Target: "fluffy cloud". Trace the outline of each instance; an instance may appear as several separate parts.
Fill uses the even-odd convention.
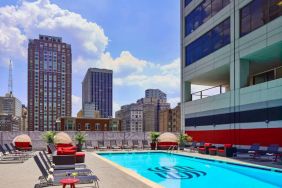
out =
[[[99,59],[103,53],[108,43],[108,39],[105,35],[103,30],[100,26],[93,22],[89,22],[80,15],[76,13],[65,10],[47,0],[38,0],[34,2],[23,1],[17,6],[6,6],[0,8],[0,47],[1,45],[0,54],[3,55],[11,56],[17,55],[25,59],[27,51],[27,46],[28,38],[37,38],[38,34],[43,34],[59,36],[63,36],[63,40],[73,44],[75,54],[83,54],[91,56],[92,58]]]
[[[176,59],[164,65],[157,64],[146,60],[135,57],[130,51],[122,51],[118,57],[114,58],[106,50],[109,40],[105,34],[102,27],[95,23],[84,18],[79,14],[63,9],[49,0],[37,0],[32,2],[23,0],[16,5],[0,7],[0,58],[1,64],[11,57],[19,60],[14,63],[26,62],[28,39],[33,38],[37,38],[39,34],[43,34],[55,36],[62,36],[64,41],[72,45],[73,69],[73,73],[75,77],[73,84],[75,86],[72,98],[73,102],[73,108],[74,115],[81,107],[81,99],[76,92],[80,90],[81,79],[89,67],[107,68],[114,70],[114,85],[118,87],[126,87],[129,92],[131,86],[137,86],[143,89],[152,88],[159,88],[168,93],[168,94],[179,95],[180,85],[180,68],[179,59]],[[118,109],[120,105],[116,102],[113,109]]]
[[[74,95],[72,95],[72,103],[73,109],[72,110],[74,115],[80,110],[82,109],[82,98],[78,96]]]

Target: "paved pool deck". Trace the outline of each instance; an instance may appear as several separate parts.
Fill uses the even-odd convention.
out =
[[[95,151],[86,151],[86,163],[87,167],[91,169],[94,173],[100,179],[99,184],[99,188],[113,188],[117,187],[128,188],[138,188],[161,187],[148,180],[139,176],[139,175],[134,172],[112,163],[104,159],[96,154]],[[35,163],[32,157],[23,163],[11,164],[0,164],[0,188],[33,188],[38,181],[38,178],[41,174]],[[220,160],[228,162],[234,162],[236,163],[256,165],[260,166],[260,165],[278,168],[282,169],[282,164],[265,161],[245,159],[238,159],[228,158],[216,156],[204,155],[196,153],[186,152],[175,152],[177,153],[187,155],[193,157],[197,157]],[[82,188],[95,188],[94,184],[79,184],[75,187]],[[109,151],[112,152],[122,152],[120,151]],[[62,187],[60,186],[52,186],[55,187]]]

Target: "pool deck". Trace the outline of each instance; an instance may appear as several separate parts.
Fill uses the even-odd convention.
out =
[[[91,169],[94,173],[100,179],[99,184],[100,188],[110,188],[114,187],[133,188],[162,187],[144,178],[132,171],[111,162],[99,156],[94,152],[87,151],[86,154],[86,163],[87,167]],[[35,163],[33,159],[29,159],[23,163],[11,164],[0,164],[0,187],[19,188],[32,188],[38,182],[38,178],[41,174]],[[273,167],[282,169],[282,164],[257,160],[244,159],[246,160],[228,158],[216,156],[204,155],[196,153],[186,152],[174,152],[177,153],[187,155],[193,157],[198,157],[202,158],[219,160],[229,162],[252,165]],[[94,184],[79,184],[75,187],[82,188],[95,188]],[[62,187],[60,186],[52,186],[55,187]],[[121,152],[127,152],[126,150]],[[115,151],[109,151],[112,152],[117,152]]]

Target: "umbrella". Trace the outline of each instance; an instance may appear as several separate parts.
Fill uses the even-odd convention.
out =
[[[166,132],[162,134],[158,137],[158,142],[178,142],[178,139],[176,135],[172,133],[168,132]]]
[[[18,142],[27,142],[31,143],[31,139],[28,135],[24,134],[18,136],[16,136],[13,141],[13,143]]]
[[[59,132],[61,133],[57,133],[54,137],[54,143],[57,144],[70,144],[72,143],[72,139],[71,138],[68,134],[64,132]]]

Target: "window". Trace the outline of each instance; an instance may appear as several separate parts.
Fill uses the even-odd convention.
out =
[[[189,5],[187,4],[189,4],[193,1],[191,0],[185,0],[185,7]]]
[[[188,45],[185,49],[185,62],[186,66],[187,66],[208,55],[228,44],[230,43],[230,18],[229,18],[219,24],[211,30],[200,37],[193,42]]]
[[[194,31],[204,23],[208,21],[211,17],[215,15],[226,6],[230,3],[230,0],[204,0],[201,4],[196,7],[192,12],[185,17],[185,37]]]
[[[249,33],[262,26],[278,17],[282,15],[282,6],[278,5],[280,1],[281,0],[254,0],[248,4],[240,10],[240,35],[241,37]]]
[[[95,123],[95,130],[98,131],[100,130],[100,123]]]
[[[78,124],[77,126],[77,130],[81,130],[81,124]]]
[[[90,130],[91,128],[90,123],[86,123],[85,126],[85,130]]]

